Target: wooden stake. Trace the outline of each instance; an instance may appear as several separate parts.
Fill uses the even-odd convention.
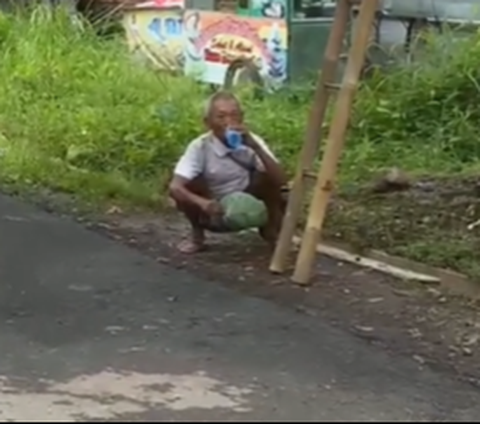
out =
[[[316,254],[316,247],[320,237],[322,227],[336,175],[338,165],[345,139],[345,135],[350,118],[353,99],[356,92],[368,45],[372,26],[378,6],[378,0],[363,0],[361,4],[354,30],[354,38],[349,54],[344,76],[335,107],[328,139],[320,170],[318,175],[306,225],[292,280],[299,284],[307,284],[310,279]]]
[[[289,199],[281,230],[270,265],[270,272],[281,273],[285,271],[286,263],[292,243],[292,239],[302,210],[303,199],[305,191],[305,172],[311,169],[318,152],[322,128],[330,94],[328,84],[334,83],[340,54],[341,54],[350,14],[350,5],[348,0],[339,0],[336,8],[335,15],[325,52],[323,68],[319,74],[312,106],[308,120],[305,138],[292,187],[290,192]]]

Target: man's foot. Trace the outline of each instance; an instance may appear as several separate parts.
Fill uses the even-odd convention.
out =
[[[194,254],[202,251],[205,250],[206,246],[204,242],[196,240],[198,241],[191,239],[193,240],[184,240],[177,245],[177,248],[181,253],[186,254]]]
[[[263,240],[267,242],[270,247],[274,248],[278,234],[276,230],[270,225],[266,225],[268,226],[261,227],[257,230],[260,236]]]
[[[198,229],[194,229],[191,239],[187,240],[184,240],[178,244],[177,248],[181,253],[188,254],[194,254],[200,252],[206,248],[205,241],[205,236],[203,230]]]

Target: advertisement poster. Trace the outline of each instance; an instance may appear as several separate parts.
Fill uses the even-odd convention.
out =
[[[222,84],[225,78],[226,70],[232,61],[239,58],[248,59],[254,63],[263,79],[268,83],[277,84],[281,83],[287,78],[287,30],[284,20],[241,17],[214,12],[186,11],[184,16],[185,46],[185,73],[207,83],[216,84]]]
[[[139,51],[151,61],[157,68],[172,71],[182,70],[184,66],[183,54],[184,44],[183,30],[182,9],[142,8],[130,10],[124,14],[124,23],[130,48],[135,51]]]
[[[252,16],[259,17],[279,19],[284,19],[286,16],[286,0],[250,0],[250,7]]]

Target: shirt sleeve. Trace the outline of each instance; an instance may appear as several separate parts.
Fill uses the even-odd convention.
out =
[[[184,178],[188,180],[192,180],[203,172],[204,152],[202,146],[202,140],[197,139],[193,141],[189,144],[177,163],[174,170],[174,175]]]
[[[277,162],[278,162],[278,160],[265,141],[260,137],[256,135],[252,135],[261,148],[273,159]],[[255,165],[257,170],[264,173],[265,169],[264,164],[258,156],[259,155],[255,155]]]

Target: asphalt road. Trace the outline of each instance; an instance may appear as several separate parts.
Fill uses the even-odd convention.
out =
[[[10,198],[0,196],[0,388],[0,421],[141,421],[221,420],[390,421],[480,421],[480,395],[472,388],[453,381],[450,377],[423,370],[410,358],[394,359],[378,349],[311,317],[305,316],[262,300],[246,297],[194,276],[160,265],[134,251],[89,231],[70,221],[46,214]]]

